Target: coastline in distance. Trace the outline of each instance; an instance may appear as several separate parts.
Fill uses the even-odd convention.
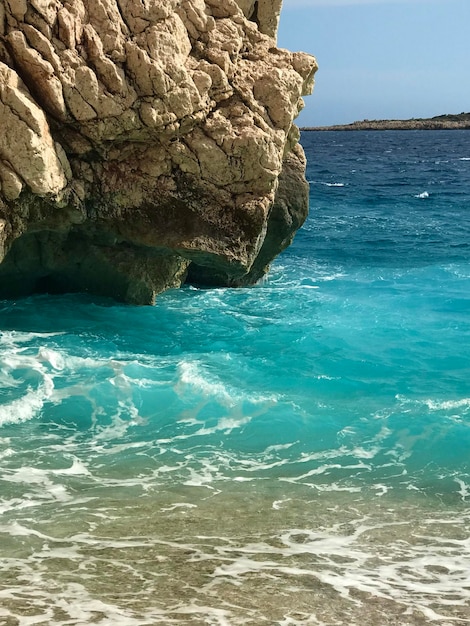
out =
[[[406,120],[386,119],[388,120],[370,120],[366,119],[348,124],[312,127],[301,127],[300,131],[314,131],[321,130],[325,131],[336,130],[345,130],[349,131],[362,130],[441,130],[464,129],[470,129],[470,113],[462,113],[458,114],[448,114],[440,115],[430,118],[414,118]]]

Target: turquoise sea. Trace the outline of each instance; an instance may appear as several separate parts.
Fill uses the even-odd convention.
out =
[[[126,306],[84,295],[41,295],[0,304],[0,624],[7,626],[163,625],[400,626],[470,624],[470,131],[390,131],[386,132],[307,132],[301,138],[307,154],[311,212],[306,224],[260,285],[245,289],[206,289],[189,286],[161,295],[155,307]]]

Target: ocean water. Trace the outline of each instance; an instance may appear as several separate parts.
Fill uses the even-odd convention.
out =
[[[307,223],[261,284],[249,289],[202,289],[191,286],[159,296],[156,307],[134,307],[78,295],[32,297],[0,304],[0,624],[7,626],[163,625],[397,626],[470,624],[470,133],[466,131],[308,132],[301,137],[307,154],[311,212]]]

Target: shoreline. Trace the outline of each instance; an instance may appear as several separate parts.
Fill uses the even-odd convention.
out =
[[[463,113],[456,115],[447,114],[428,118],[414,118],[406,120],[397,120],[393,119],[381,120],[368,120],[356,121],[352,123],[327,126],[303,127],[299,128],[302,132],[317,131],[334,131],[387,130],[470,130],[470,113]]]

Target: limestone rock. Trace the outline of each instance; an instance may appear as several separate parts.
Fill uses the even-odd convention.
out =
[[[236,0],[238,5],[242,10],[246,17],[257,24],[261,33],[276,37],[280,16],[282,5],[282,0]]]
[[[249,284],[259,279],[305,218],[308,201],[301,150],[293,121],[302,107],[302,96],[311,92],[316,65],[313,57],[277,48],[275,40],[282,0],[11,0],[0,0],[0,296],[14,297],[40,290],[87,290],[135,303],[152,303],[157,293],[190,280],[229,285]]]

